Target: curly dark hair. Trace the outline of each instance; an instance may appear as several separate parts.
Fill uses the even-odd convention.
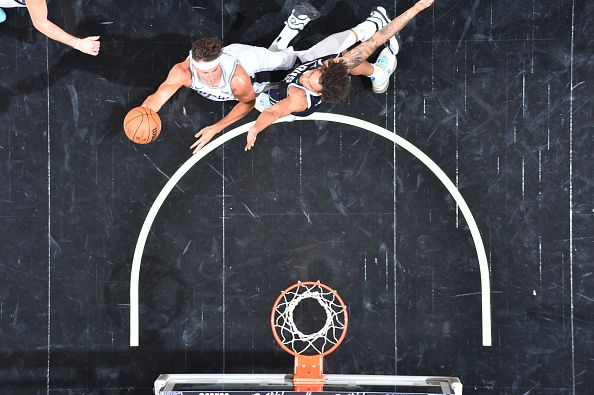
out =
[[[322,75],[320,79],[320,83],[322,86],[321,96],[323,101],[331,103],[337,103],[346,100],[349,94],[350,88],[350,76],[349,71],[344,61],[331,61],[329,65],[323,65]]]
[[[222,49],[222,43],[219,38],[213,37],[206,37],[198,40],[193,43],[191,51],[192,51],[192,56],[194,61],[200,61],[209,62],[215,59],[220,56]]]

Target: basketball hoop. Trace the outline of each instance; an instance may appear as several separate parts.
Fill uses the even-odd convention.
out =
[[[281,347],[287,352],[295,356],[295,369],[293,379],[294,386],[296,391],[322,391],[324,382],[323,367],[323,357],[333,352],[343,340],[346,334],[348,323],[348,318],[345,304],[336,291],[319,282],[300,282],[285,289],[277,299],[273,306],[271,316],[271,326],[274,337]],[[306,334],[296,326],[294,315],[296,307],[308,299],[314,299],[327,315],[322,328],[311,334]]]
[[[323,357],[335,351],[345,337],[348,323],[346,306],[336,291],[319,282],[300,282],[289,287],[280,294],[273,306],[270,319],[272,331],[275,339],[284,350],[295,357],[294,374],[204,374],[161,374],[154,384],[154,395],[170,395],[174,393],[181,395],[256,395],[260,394],[279,395],[314,395],[350,395],[365,394],[378,395],[449,394],[462,395],[462,385],[457,377],[435,376],[407,376],[340,374],[323,374]],[[304,301],[313,303],[310,307],[322,309],[322,314],[300,314],[305,310],[296,308]],[[303,323],[312,324],[319,315],[326,313],[320,328],[313,330]],[[410,391],[410,387],[428,389],[422,393]],[[406,392],[398,392],[403,386]],[[310,329],[312,333],[305,333]],[[298,322],[302,328],[297,327]]]

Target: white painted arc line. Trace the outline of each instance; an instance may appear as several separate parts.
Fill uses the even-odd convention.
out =
[[[343,115],[324,113],[315,113],[307,117],[298,118],[294,121],[325,121],[345,124],[368,130],[392,141],[416,157],[432,171],[444,185],[453,197],[468,224],[478,257],[481,283],[482,325],[482,340],[483,346],[492,346],[491,329],[490,286],[487,258],[483,242],[477,225],[467,204],[453,183],[437,164],[415,146],[401,137],[381,127],[359,119]],[[250,122],[224,134],[206,146],[197,154],[190,157],[171,177],[158,195],[150,209],[140,231],[133,258],[130,283],[130,346],[139,346],[139,322],[138,299],[139,277],[142,255],[147,237],[158,212],[166,198],[177,183],[188,171],[194,165],[211,152],[228,141],[246,132],[255,122]]]

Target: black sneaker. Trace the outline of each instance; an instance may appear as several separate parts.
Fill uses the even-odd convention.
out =
[[[303,30],[303,29],[307,23],[318,18],[320,15],[319,11],[312,5],[309,3],[305,2],[297,5],[292,11],[291,15],[286,23],[288,27],[294,30]]]

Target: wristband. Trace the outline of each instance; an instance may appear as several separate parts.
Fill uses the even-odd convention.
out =
[[[80,38],[77,38],[76,45],[75,43],[74,49],[78,50],[79,46],[81,41]]]

